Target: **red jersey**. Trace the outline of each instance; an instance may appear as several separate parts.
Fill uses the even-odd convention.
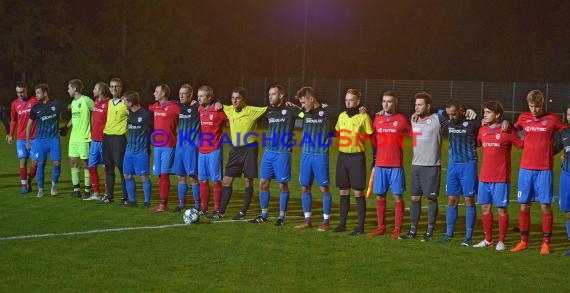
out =
[[[553,165],[552,140],[554,132],[568,127],[559,116],[551,113],[546,113],[540,117],[535,117],[529,112],[525,112],[520,114],[517,121],[514,125],[516,129],[524,131],[524,147],[520,164],[521,168],[533,170],[552,170]]]
[[[104,98],[102,99],[95,99],[94,105],[92,113],[91,130],[91,139],[94,141],[103,142],[103,132],[106,124],[108,107],[109,98]]]
[[[168,101],[163,103],[157,102],[149,106],[150,111],[154,112],[154,131],[160,130],[165,132],[166,136],[166,141],[164,145],[159,145],[162,147],[175,147],[177,139],[177,132],[176,132],[180,110],[179,106],[175,103]]]
[[[198,110],[200,114],[200,122],[201,132],[199,142],[198,149],[200,153],[205,154],[210,153],[221,148],[222,146],[220,142],[223,134],[223,127],[227,118],[227,117],[223,111],[216,111],[214,105],[212,105],[206,108],[200,106]]]
[[[18,98],[14,100],[11,104],[11,115],[10,136],[14,135],[14,130],[15,130],[13,125],[17,124],[17,132],[16,140],[26,140],[26,129],[30,114],[31,109],[34,105],[38,104],[38,99],[34,96],[26,100]],[[30,139],[35,138],[36,130],[36,122],[32,122],[32,127],[30,135]]]
[[[373,129],[375,132],[373,135],[373,143],[376,147],[376,159],[375,166],[382,167],[403,167],[403,141],[406,135],[410,135],[411,131],[411,125],[407,118],[401,114],[398,113],[390,115],[384,115],[376,116],[373,123]]]
[[[518,148],[522,148],[523,142],[515,131],[501,132],[500,125],[495,128],[492,128],[487,125],[480,127],[478,133],[477,142],[482,148],[482,162],[479,179],[482,182],[505,183],[510,182],[511,168],[511,146],[513,145]]]

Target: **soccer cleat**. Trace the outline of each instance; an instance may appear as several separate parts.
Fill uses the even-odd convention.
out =
[[[512,252],[519,252],[527,249],[528,247],[528,243],[523,241],[520,241],[514,248],[509,251]]]
[[[207,216],[208,214],[208,210],[202,211],[201,209],[199,212],[200,217],[201,216]]]
[[[175,213],[183,212],[185,208],[185,207],[178,206],[172,211]]]
[[[504,243],[505,242],[499,241],[497,244],[495,249],[498,251],[502,251],[506,249],[506,247]]]
[[[570,250],[568,250],[562,255],[565,256],[570,256]]]
[[[108,195],[104,195],[100,202],[102,204],[108,204],[113,202],[114,200],[114,198],[113,197]]]
[[[477,244],[473,245],[474,248],[484,248],[492,246],[494,244],[493,241],[490,242],[485,239],[482,240],[482,241]]]
[[[240,211],[240,212],[233,217],[232,220],[245,220],[245,214]]]
[[[159,204],[159,205],[154,208],[153,207],[153,212],[158,213],[160,212],[164,212],[168,210],[168,207],[167,206],[163,204]]]
[[[124,202],[122,205],[126,207],[138,207],[138,204],[136,202],[126,201],[128,202]]]
[[[211,217],[210,218],[210,219],[215,220],[219,220],[223,218],[223,214],[220,213],[220,211],[214,211]]]
[[[346,231],[346,227],[344,226],[340,226],[340,225],[338,226],[334,229],[331,231],[335,233],[344,232]]]
[[[394,229],[392,233],[392,239],[399,239],[401,231],[398,229]]]
[[[550,254],[550,248],[549,243],[542,243],[541,250],[540,249],[540,254],[543,255]]]
[[[248,221],[250,223],[264,223],[268,221],[268,218],[265,218],[261,216],[257,216],[257,217]]]
[[[465,238],[463,242],[460,243],[460,246],[468,247],[472,246],[472,239],[470,238]]]
[[[367,234],[368,237],[374,237],[382,235],[386,234],[385,233],[385,228],[378,228],[374,230]]]
[[[85,191],[83,194],[82,200],[83,198],[83,200],[87,200],[91,197],[90,192]]]
[[[282,218],[278,218],[274,225],[277,226],[284,226],[285,222],[284,224],[284,219]]]
[[[58,192],[56,184],[55,185],[52,181],[51,192],[49,193],[53,196],[57,196],[58,194]]]
[[[325,223],[321,224],[317,230],[317,231],[321,232],[325,232],[329,230],[330,230],[330,225],[328,223]]]
[[[97,193],[94,193],[94,194],[90,196],[90,197],[86,199],[85,198],[82,200],[89,201],[101,200],[101,199]]]
[[[293,228],[302,229],[311,228],[312,226],[312,224],[310,220],[306,221],[303,222],[303,223],[296,226]]]
[[[412,239],[416,238],[417,234],[415,232],[409,231],[409,232],[403,235],[399,236],[398,240],[399,239]]]
[[[351,232],[348,234],[351,236],[356,236],[364,234],[364,231],[361,229],[357,228],[355,229]]]
[[[445,235],[442,235],[438,241],[438,243],[449,243],[451,242],[453,238],[452,237],[447,235],[448,234],[443,234]]]
[[[80,198],[81,196],[81,194],[79,190],[75,190],[75,192],[74,190],[70,196],[70,198]]]
[[[28,193],[32,192],[32,184],[30,180],[29,180],[27,184],[27,191]]]
[[[20,193],[21,194],[23,195],[28,193],[28,188],[26,187],[22,187]]]
[[[146,208],[150,208],[151,206],[150,202],[144,202],[143,207]]]
[[[129,201],[128,198],[124,197],[123,197],[120,202],[120,203],[124,205]]]
[[[423,236],[421,240],[423,242],[428,242],[433,240],[433,235],[431,233],[427,233],[427,231]]]
[[[43,197],[44,196],[44,192],[43,189],[38,189],[38,191],[36,197],[39,198]]]

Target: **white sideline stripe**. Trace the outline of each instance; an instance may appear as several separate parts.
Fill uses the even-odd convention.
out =
[[[100,233],[117,232],[138,230],[142,230],[163,229],[175,227],[186,226],[191,226],[187,224],[169,224],[171,225],[150,226],[130,227],[118,228],[102,229],[82,231],[57,233],[37,234],[16,236],[0,237],[0,241],[15,240],[27,239],[40,238],[55,237],[62,236],[71,236]],[[248,220],[221,220],[217,221],[203,222],[205,223],[226,223],[241,222],[245,222]],[[298,216],[287,216],[287,218],[301,218]],[[271,219],[276,217],[270,217]]]

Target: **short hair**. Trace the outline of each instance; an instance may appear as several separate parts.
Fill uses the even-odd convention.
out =
[[[101,93],[104,97],[110,97],[111,95],[109,87],[109,85],[103,82],[100,82],[96,83],[96,86],[99,86],[99,89]]]
[[[276,84],[275,85],[271,85],[270,84],[269,89],[273,88],[277,88],[279,94],[281,95],[285,95],[285,90],[284,86]]]
[[[307,86],[303,86],[297,91],[295,97],[297,98],[295,99],[300,99],[302,97],[312,97],[316,99],[316,91],[311,87]]]
[[[544,94],[539,90],[534,89],[536,90],[532,90],[527,94],[526,99],[528,103],[536,103],[540,105],[543,105],[545,100]]]
[[[235,87],[232,91],[232,93],[238,93],[242,98],[247,99],[247,90],[243,87]]]
[[[422,91],[415,94],[414,97],[415,100],[419,99],[423,99],[424,101],[427,105],[431,105],[432,101],[432,96],[428,92]]]
[[[459,100],[460,99],[454,98],[450,98],[450,99],[446,101],[445,108],[455,107],[455,108],[459,109],[463,109],[463,105],[462,104]]]
[[[504,108],[501,102],[497,101],[487,101],[482,104],[482,108],[485,109],[485,108],[490,110],[495,113],[500,114],[500,117],[503,117],[504,113]]]
[[[166,84],[160,84],[156,86],[161,88],[161,89],[164,93],[166,98],[170,97],[170,87]]]
[[[83,91],[83,82],[79,79],[73,79],[69,81],[68,84],[69,85],[73,88],[79,93],[81,94]]]
[[[381,96],[389,96],[393,97],[396,102],[398,102],[399,96],[399,95],[396,91],[392,90],[388,90],[382,93],[384,94]]]
[[[49,86],[47,84],[43,83],[42,83],[40,84],[39,84],[35,86],[35,90],[41,89],[43,91],[41,92],[49,93]]]
[[[28,87],[26,83],[24,82],[18,82],[16,85],[16,87],[21,88],[27,89]]]
[[[125,100],[126,101],[130,102],[134,105],[140,105],[140,96],[138,92],[134,91],[127,91],[123,96]]]
[[[193,87],[189,84],[184,84],[180,86],[181,90],[183,88],[187,89],[191,92],[193,91]]]
[[[360,91],[357,89],[348,89],[347,92],[347,94],[350,94],[355,96],[359,99],[360,99],[362,95],[361,91]]]
[[[112,82],[120,83],[121,86],[123,86],[123,83],[121,79],[116,77],[113,78],[112,77],[109,84]]]
[[[201,91],[206,92],[206,96],[211,97],[213,97],[214,93],[213,88],[207,85],[203,85],[198,88],[198,91]]]

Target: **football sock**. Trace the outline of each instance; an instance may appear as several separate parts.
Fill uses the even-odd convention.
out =
[[[458,207],[449,205],[447,206],[446,219],[446,235],[450,237],[454,236],[454,231],[457,219]]]
[[[270,192],[268,191],[260,191],[259,195],[259,199],[261,210],[261,215],[263,218],[267,218],[268,216],[268,209],[270,198]]]
[[[220,212],[225,213],[226,210],[232,195],[232,187],[231,185],[229,186],[223,186],[222,189],[222,200]]]
[[[43,189],[44,187],[44,176],[45,162],[38,162],[37,169],[37,182],[38,188]]]
[[[127,190],[129,201],[135,203],[136,201],[136,185],[135,181],[132,177],[130,178],[125,180],[126,182]]]
[[[92,184],[93,190],[96,193],[100,193],[99,176],[97,171],[97,167],[92,167],[88,169],[90,173],[90,176]]]
[[[184,208],[185,206],[187,193],[188,187],[187,183],[183,182],[179,182],[181,183],[178,183],[178,193],[179,207]]]
[[[33,164],[30,168],[28,180],[30,183],[36,175],[36,166],[33,166]]]
[[[476,206],[466,206],[466,234],[465,238],[467,239],[471,239],[472,237],[476,221]]]
[[[402,201],[398,202],[395,202],[395,225],[394,229],[398,231],[401,231],[402,221],[403,223],[403,218],[405,203]]]
[[[144,203],[150,203],[151,199],[152,182],[151,182],[150,178],[142,182],[144,195]]]
[[[570,240],[570,219],[567,219],[566,222],[566,230],[568,239]]]
[[[23,188],[27,188],[27,172],[26,167],[20,167],[19,171],[20,175],[21,185]]]
[[[120,175],[121,185],[123,196],[124,197],[126,197],[127,193],[126,192],[126,187],[124,175],[122,166],[117,166],[119,170]],[[170,182],[171,181],[167,180],[168,186],[168,190],[170,187]],[[167,175],[168,177],[168,174]]]
[[[339,227],[345,227],[346,225],[347,216],[350,208],[350,199],[349,195],[342,195],[340,196],[339,219]]]
[[[493,218],[493,214],[491,213],[487,213],[489,214],[483,214],[481,219],[484,233],[485,235],[485,240],[490,243],[492,242]]]
[[[194,201],[194,206],[196,209],[200,209],[200,185],[198,184],[192,184],[192,193]]]
[[[310,215],[312,208],[312,194],[309,192],[304,192],[302,195],[302,199],[301,197],[303,211],[305,215],[305,218],[306,220],[310,220]],[[307,218],[307,212],[309,216]]]
[[[202,212],[206,212],[208,209],[209,204],[209,200],[210,194],[209,196],[210,188],[208,182],[204,182],[206,183],[199,183],[200,189],[200,198],[201,210]]]
[[[508,232],[509,214],[503,216],[499,216],[499,241],[503,242],[505,241],[507,230]]]
[[[521,237],[521,241],[526,242],[528,242],[529,233],[530,219],[530,214],[527,212],[520,211],[518,216],[519,218],[519,226]]]
[[[56,165],[54,164],[52,168],[52,182],[58,183],[59,179],[61,172],[61,165]]]
[[[550,213],[543,214],[542,224],[543,236],[543,243],[550,243],[552,232],[553,219],[553,215],[550,211]]]
[[[91,188],[91,186],[90,173],[88,169],[84,169],[84,188],[85,192],[90,192]]]
[[[159,179],[159,192],[161,204],[166,205],[164,206],[168,205],[168,197],[170,186],[169,174],[160,174]]]
[[[364,226],[366,214],[366,201],[363,195],[360,197],[356,197],[356,203],[358,215],[358,224],[357,229],[361,231],[365,230],[364,229]],[[347,200],[348,206],[350,206],[349,204],[349,200]]]
[[[327,224],[329,223],[329,219],[331,211],[331,205],[332,197],[330,193],[326,193],[322,195],[323,213],[324,223]]]
[[[214,204],[214,210],[216,211],[220,211],[221,200],[222,194],[222,183],[218,181],[219,182],[214,182],[213,186]]]
[[[433,200],[430,200],[428,206],[428,222],[427,233],[433,235],[433,233],[436,223],[436,221],[438,213],[439,205],[438,207],[438,202]]]
[[[106,194],[110,196],[111,197],[113,197],[115,182],[115,177],[114,166],[112,165],[110,166],[106,166],[105,169],[105,174],[106,190]]]
[[[386,204],[386,200],[384,199],[380,200],[376,200],[376,204],[377,222],[377,228],[385,230],[385,218]]]
[[[242,210],[243,215],[244,214],[246,214],[249,208],[251,201],[253,197],[253,187],[245,187],[244,194]]]
[[[72,184],[74,188],[74,191],[78,191],[79,185],[79,180],[80,182],[79,175],[79,169],[77,168],[71,168],[71,178]]]
[[[421,209],[421,202],[420,200],[416,201],[412,200],[410,204],[410,222],[411,220],[410,227],[410,232],[411,232],[415,234],[417,230],[417,226],[419,222],[420,215]]]
[[[288,191],[283,191],[281,192],[280,192],[280,218],[284,218],[285,214],[285,213],[288,209],[288,205],[290,194],[290,192]],[[283,217],[281,217],[282,216],[283,214]]]

